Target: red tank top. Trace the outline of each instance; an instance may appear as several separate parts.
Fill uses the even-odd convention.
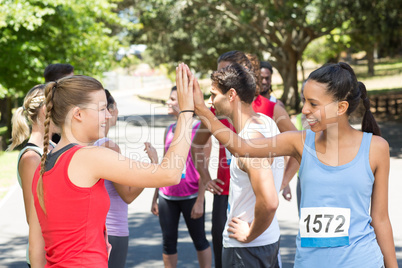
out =
[[[257,113],[261,113],[268,116],[268,117],[273,118],[274,112],[274,108],[276,104],[276,103],[271,101],[266,98],[261,96],[262,95],[258,95],[254,101],[252,102],[252,106],[253,110]]]
[[[46,257],[47,263],[45,267],[108,267],[108,257],[105,239],[105,223],[106,217],[110,204],[109,197],[104,185],[104,180],[100,179],[96,184],[91,187],[87,188],[78,187],[71,182],[68,176],[68,167],[75,152],[81,148],[81,146],[75,146],[60,156],[53,168],[43,174],[44,198],[47,215],[45,215],[39,203],[36,190],[39,177],[40,167],[36,170],[33,181],[32,188],[34,199],[34,203],[37,213],[45,243]]]
[[[230,165],[228,164],[228,160],[230,160],[231,155],[228,155],[226,150],[224,146],[220,143],[219,144],[219,164],[217,172],[217,178],[223,181],[225,185],[219,185],[223,190],[224,191],[220,194],[223,195],[227,195],[229,194],[230,174]],[[234,127],[233,126],[227,119],[221,119],[220,121],[227,127],[231,129],[232,131],[236,132]],[[215,109],[211,107],[211,111],[215,116]]]

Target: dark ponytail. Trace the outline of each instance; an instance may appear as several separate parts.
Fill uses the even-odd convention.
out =
[[[361,99],[362,99],[365,110],[362,122],[362,131],[372,133],[375,135],[381,136],[381,132],[379,127],[370,109],[370,101],[367,95],[367,91],[365,86],[362,82],[358,82],[358,88],[360,89],[361,95]]]
[[[370,101],[367,95],[366,88],[363,83],[357,81],[356,75],[351,67],[346,63],[340,62],[336,64],[327,64],[314,71],[309,75],[308,80],[311,79],[320,83],[327,85],[327,90],[333,97],[335,101],[347,101],[349,105],[347,112],[348,115],[355,111],[360,103],[360,100],[363,100],[365,111],[362,123],[362,131],[372,133],[380,136],[381,134],[379,127],[375,120],[373,115],[370,110]]]

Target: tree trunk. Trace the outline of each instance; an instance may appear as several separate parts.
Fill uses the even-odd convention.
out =
[[[278,70],[282,78],[283,82],[284,90],[282,95],[281,100],[285,105],[289,105],[291,108],[296,110],[296,112],[299,112],[300,107],[300,98],[298,90],[297,64],[299,59],[297,52],[289,49],[286,54],[288,59],[283,62],[288,64],[283,64]]]
[[[0,125],[6,125],[7,121],[6,119],[7,109],[7,99],[5,98],[1,99],[0,100],[0,115],[1,113],[0,121]]]
[[[375,75],[374,66],[374,49],[375,48],[371,47],[370,48],[366,50],[366,53],[368,61],[368,74],[369,76],[373,76]]]
[[[12,101],[10,97],[4,97],[6,98],[0,100],[1,114],[1,123],[2,125],[6,125],[7,129],[7,130],[3,136],[2,135],[2,140],[1,149],[5,149],[4,147],[8,142],[11,138],[11,133],[12,127],[11,123],[12,111]]]

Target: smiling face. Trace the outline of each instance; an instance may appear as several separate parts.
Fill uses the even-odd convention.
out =
[[[166,103],[168,107],[168,113],[169,115],[173,115],[178,116],[180,108],[179,107],[177,96],[177,90],[172,90],[170,96],[169,100]]]
[[[321,131],[327,129],[329,124],[333,124],[338,122],[338,102],[334,100],[332,95],[327,92],[326,84],[319,83],[315,81],[310,79],[306,83],[304,87],[303,94],[303,100],[304,104],[303,107],[302,112],[306,117],[306,121],[309,125],[312,131],[316,132]]]
[[[92,142],[97,140],[97,139],[105,137],[106,128],[107,122],[112,116],[107,109],[107,103],[105,94],[103,90],[98,90],[93,92],[89,93],[91,99],[90,103],[84,105],[80,110],[82,117],[82,123],[85,127],[83,128],[86,130],[85,137],[86,140],[82,142]]]

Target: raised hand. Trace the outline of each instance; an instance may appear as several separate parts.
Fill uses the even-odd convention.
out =
[[[193,88],[194,102],[195,110],[198,111],[204,109],[208,109],[205,104],[204,97],[204,96],[201,90],[197,79],[195,77],[194,79],[194,84]]]
[[[180,109],[180,111],[187,110],[194,110],[193,95],[193,86],[194,78],[190,71],[191,76],[189,77],[187,70],[189,70],[188,66],[183,63],[181,63],[176,69],[176,82],[178,97],[178,101]]]
[[[192,73],[190,69],[186,64],[185,66],[185,70],[187,74],[187,78],[189,79],[189,89],[192,89],[193,91],[194,101],[194,105],[196,110],[198,109],[207,108],[205,104],[204,97],[204,96],[200,88],[198,81]]]

